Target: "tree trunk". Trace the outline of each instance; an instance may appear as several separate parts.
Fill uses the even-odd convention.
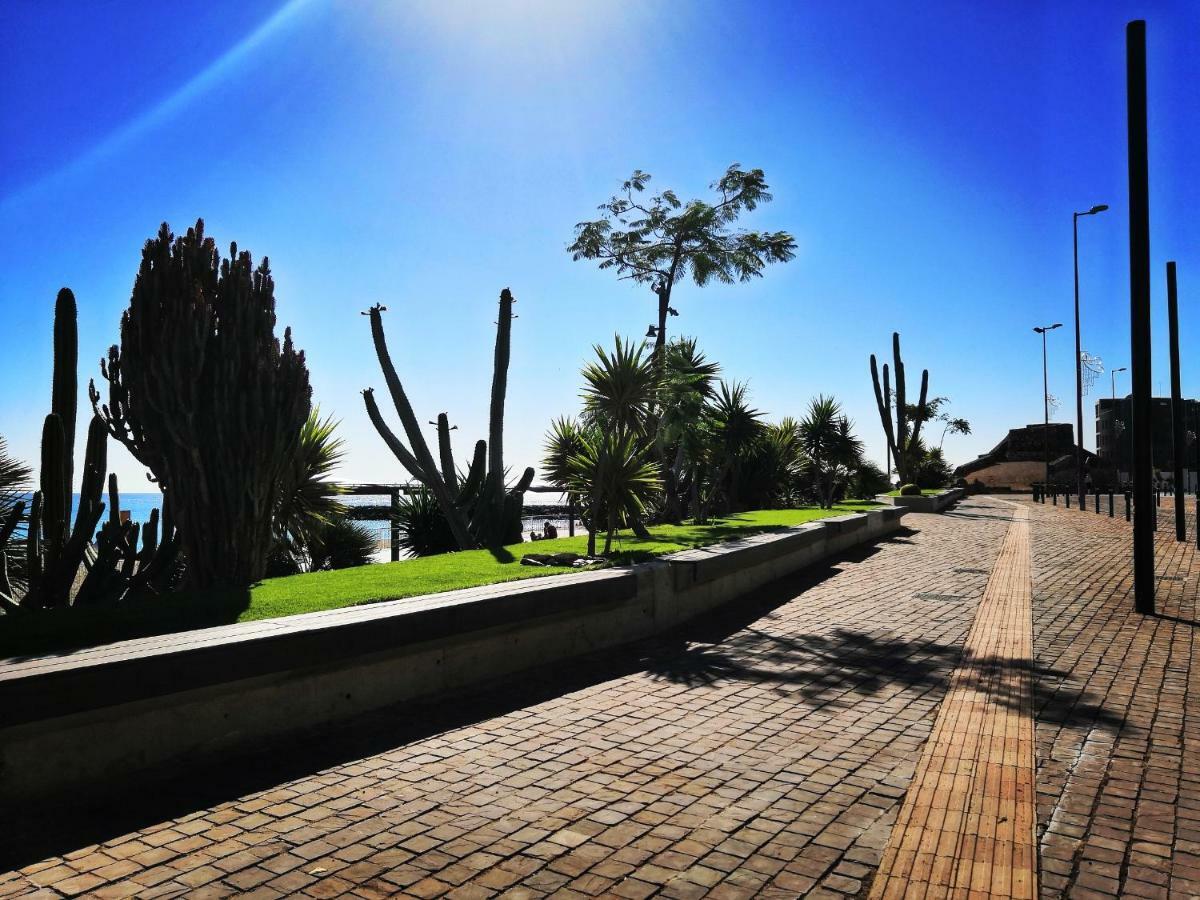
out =
[[[587,555],[594,558],[596,554],[596,533],[599,526],[598,518],[599,510],[598,498],[593,494],[591,509],[591,518],[588,527],[588,532]]]
[[[608,557],[611,552],[612,540],[617,525],[615,508],[609,508],[608,515],[608,520],[606,537],[603,556]]]

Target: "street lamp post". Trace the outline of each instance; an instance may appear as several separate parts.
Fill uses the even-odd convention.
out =
[[[1077,399],[1076,469],[1078,493],[1082,510],[1084,494],[1084,476],[1082,455],[1083,427],[1081,340],[1079,290],[1078,235],[1078,219],[1082,216],[1094,215],[1107,210],[1108,206],[1104,204],[1097,204],[1087,211],[1073,213],[1074,296],[1075,356]]]
[[[1115,404],[1116,397],[1115,388],[1115,374],[1122,372],[1127,371],[1127,367],[1121,367],[1110,370],[1112,385],[1112,398]],[[1114,408],[1114,416],[1115,414],[1115,406]]]
[[[1050,459],[1048,421],[1048,402],[1049,398],[1048,389],[1047,355],[1046,336],[1047,332],[1062,327],[1062,323],[1056,323],[1052,325],[1040,327],[1034,327],[1034,331],[1042,336],[1043,346],[1043,392],[1044,414],[1044,438],[1045,470],[1044,490],[1049,485],[1050,477]]]

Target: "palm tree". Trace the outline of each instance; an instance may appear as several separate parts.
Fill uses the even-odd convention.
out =
[[[806,415],[799,425],[799,434],[813,474],[821,507],[827,509],[832,507],[837,488],[849,478],[857,467],[863,451],[863,444],[853,433],[853,425],[834,398],[821,395],[811,401]]]
[[[16,594],[23,594],[25,588],[24,573],[23,537],[19,532],[21,524],[25,519],[25,495],[29,489],[32,469],[9,455],[5,439],[0,435],[0,601],[16,603]]]
[[[651,458],[651,449],[634,434],[616,429],[593,428],[582,434],[580,448],[568,461],[571,489],[588,500],[590,523],[587,552],[590,557],[596,555],[595,539],[601,520],[606,522],[605,556],[610,555],[613,535],[620,525],[633,523],[644,514],[648,499],[660,486],[658,470]]]

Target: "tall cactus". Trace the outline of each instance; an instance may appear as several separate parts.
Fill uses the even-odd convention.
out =
[[[78,388],[77,368],[78,363],[77,312],[76,302],[72,290],[63,287],[56,297],[54,325],[54,351],[52,385],[51,411],[59,416],[63,427],[66,452],[64,456],[65,480],[68,490],[65,500],[66,506],[65,515],[70,517],[72,501],[68,486],[73,484],[73,460],[77,414]]]
[[[870,366],[877,405],[889,448],[895,461],[896,471],[902,483],[910,483],[914,479],[919,460],[915,458],[920,446],[920,432],[927,415],[928,371],[923,369],[919,399],[914,420],[909,422],[904,364],[901,355],[899,333],[893,333],[893,360],[895,368],[895,411],[896,421],[893,427],[890,405],[892,396],[888,364],[883,364],[883,380],[881,388],[877,359],[873,353],[870,357]]]
[[[375,349],[392,399],[409,443],[407,447],[384,421],[371,387],[362,392],[367,412],[377,431],[407,471],[430,490],[447,521],[460,550],[483,546],[493,547],[519,540],[522,498],[535,473],[529,467],[511,490],[506,488],[503,455],[503,426],[511,337],[512,306],[515,301],[508,287],[500,293],[490,410],[488,441],[479,440],[465,479],[459,487],[450,442],[448,418],[441,413],[437,421],[440,467],[436,464],[387,348],[381,313],[386,308],[377,304],[368,311]]]
[[[285,329],[282,342],[276,337],[274,285],[266,257],[256,268],[249,253],[231,246],[229,259],[223,259],[201,220],[178,240],[164,222],[157,236],[146,243],[128,308],[122,316],[120,347],[112,347],[100,371],[109,383],[109,402],[102,405],[94,384],[89,388],[93,406],[106,422],[112,435],[155,475],[175,520],[187,565],[187,583],[195,588],[244,587],[263,577],[274,540],[271,521],[312,402],[304,353],[293,346],[290,329]]]
[[[97,537],[98,551],[91,544],[105,507],[103,496],[107,463],[107,424],[98,416],[91,417],[79,487],[79,501],[71,523],[74,462],[74,439],[77,409],[76,310],[74,295],[65,288],[59,292],[55,310],[54,339],[55,353],[51,411],[43,422],[39,489],[33,494],[26,540],[27,591],[18,600],[4,567],[0,566],[0,605],[10,612],[65,607],[74,603],[112,603],[127,597],[131,588],[152,587],[151,575],[174,564],[173,540],[145,545],[134,564],[120,557],[106,558],[103,538]],[[117,517],[116,476],[108,476],[114,500],[112,515]],[[123,580],[115,578],[118,563],[123,563],[132,576]],[[82,566],[88,571],[77,593],[72,594]],[[0,524],[0,537],[17,524],[15,519]]]

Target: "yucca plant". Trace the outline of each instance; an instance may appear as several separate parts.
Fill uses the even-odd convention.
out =
[[[299,444],[285,472],[278,504],[273,519],[273,525],[277,548],[295,558],[302,569],[307,567],[308,550],[324,529],[345,516],[345,506],[336,499],[341,490],[330,478],[344,457],[344,441],[334,435],[339,423],[331,417],[321,418],[319,408],[313,408],[301,429]]]
[[[837,488],[847,482],[860,463],[864,444],[853,434],[853,424],[843,412],[839,403],[832,397],[820,395],[811,401],[806,415],[799,425],[799,433],[815,480],[820,506],[827,509],[832,507]]]
[[[593,428],[583,435],[579,451],[568,459],[572,489],[587,500],[591,525],[588,540],[588,556],[595,555],[596,534],[603,520],[606,528],[604,555],[610,555],[613,535],[622,524],[631,524],[645,513],[647,501],[660,485],[658,469],[653,461],[651,448],[635,434],[614,429]]]
[[[17,459],[9,455],[5,439],[0,435],[0,582],[7,580],[14,593],[23,593],[27,586],[24,575],[24,537],[21,529],[27,520],[26,511],[27,503],[25,497],[31,485],[32,469]]]
[[[593,345],[597,359],[584,367],[581,373],[585,383],[583,391],[584,415],[589,422],[603,427],[641,435],[646,433],[656,395],[657,379],[652,360],[644,343],[636,343],[616,335],[614,352],[610,353],[599,345]]]
[[[688,453],[698,445],[692,434],[703,418],[705,403],[714,396],[714,384],[720,371],[719,364],[709,361],[694,338],[683,337],[666,344],[665,362],[657,399],[657,424],[656,445],[664,479],[664,518],[670,522],[679,522],[682,518],[679,488],[687,467],[695,462]]]

